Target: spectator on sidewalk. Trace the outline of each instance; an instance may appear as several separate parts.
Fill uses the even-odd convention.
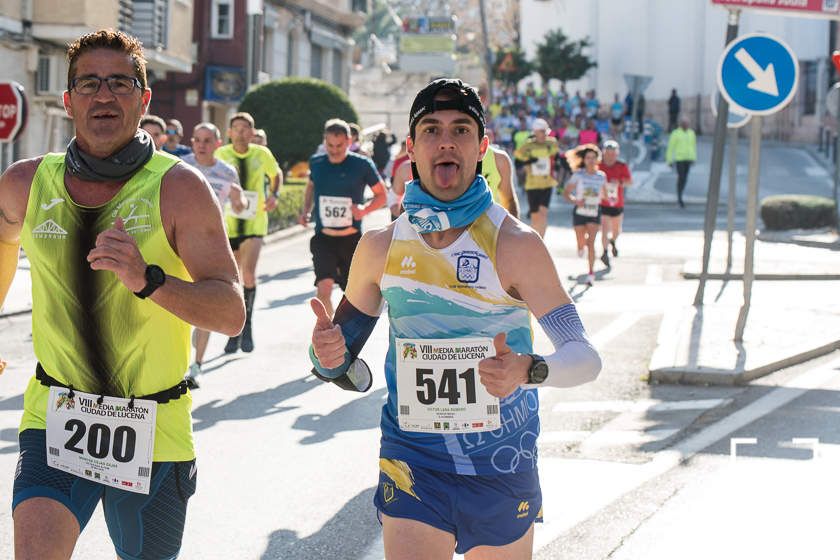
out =
[[[677,127],[677,122],[681,107],[681,101],[677,94],[676,89],[672,89],[671,95],[668,101],[668,110],[669,114],[668,129],[669,134]]]
[[[670,134],[666,155],[666,161],[668,165],[675,165],[677,174],[677,196],[680,207],[684,208],[683,194],[687,181],[688,174],[691,166],[696,159],[696,136],[694,131],[690,127],[688,119],[685,117],[680,118],[680,126]]]

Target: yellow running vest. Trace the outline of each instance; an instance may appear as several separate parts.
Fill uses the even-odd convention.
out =
[[[265,210],[266,190],[265,179],[266,175],[271,182],[280,173],[280,168],[271,151],[266,147],[253,144],[249,145],[248,151],[243,154],[236,152],[232,144],[227,144],[217,149],[214,154],[215,157],[233,166],[239,174],[239,184],[244,190],[258,193],[257,209],[256,216],[252,219],[247,220],[239,219],[229,213],[226,217],[226,222],[229,239],[245,236],[266,236],[268,229],[268,214]]]
[[[500,203],[499,194],[498,190],[501,183],[501,176],[496,164],[494,148],[488,146],[486,153],[482,160],[482,173],[492,193],[493,199],[495,202]]]
[[[122,217],[127,232],[134,237],[146,262],[160,266],[167,274],[188,281],[190,277],[182,262],[170,246],[161,221],[160,206],[160,189],[162,177],[179,159],[157,151],[152,159],[131,178],[108,203],[94,208],[79,206],[72,201],[65,186],[65,162],[63,153],[46,154],[38,167],[33,179],[21,240],[31,266],[33,308],[32,313],[33,344],[36,357],[51,377],[85,392],[123,397],[149,395],[180,383],[188,366],[190,350],[190,326],[149,299],[138,299],[111,271],[93,271],[86,259],[98,234],[112,226],[117,216]],[[154,461],[186,461],[194,458],[191,417],[191,397],[189,393],[157,408]],[[32,377],[24,395],[24,411],[20,429],[45,429],[49,389]]]

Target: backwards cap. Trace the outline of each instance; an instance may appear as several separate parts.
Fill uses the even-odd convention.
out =
[[[480,138],[484,136],[485,130],[485,118],[482,103],[475,89],[459,79],[441,78],[431,82],[417,94],[411,108],[409,124],[410,136],[414,139],[416,125],[423,116],[434,112],[446,110],[455,110],[466,114],[474,119],[478,125]],[[454,99],[442,100],[435,100],[436,96],[443,90],[452,91],[457,94]]]

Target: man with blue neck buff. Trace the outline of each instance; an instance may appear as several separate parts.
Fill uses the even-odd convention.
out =
[[[371,374],[358,356],[386,301],[390,326],[389,347],[384,365],[389,397],[382,410],[379,485],[374,500],[382,524],[386,559],[449,560],[456,551],[470,560],[487,557],[515,560],[532,558],[534,523],[542,520],[542,500],[537,469],[538,386],[569,387],[595,380],[602,366],[597,352],[589,342],[574,306],[563,288],[548,251],[539,235],[492,201],[491,191],[480,174],[480,161],[488,148],[483,110],[475,90],[457,79],[435,80],[418,93],[411,110],[408,149],[416,179],[406,186],[405,213],[387,227],[364,234],[353,258],[345,296],[331,321],[320,301],[310,300],[317,319],[310,350],[316,376],[350,390],[368,390]],[[533,354],[530,313],[534,314],[556,348],[551,356]]]

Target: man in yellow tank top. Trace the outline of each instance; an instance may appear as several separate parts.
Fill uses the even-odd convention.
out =
[[[21,243],[31,263],[33,344],[39,364],[24,395],[24,414],[19,433],[20,454],[12,498],[16,558],[70,558],[76,541],[100,501],[119,558],[175,558],[180,548],[188,500],[196,488],[196,469],[190,419],[191,398],[182,379],[189,357],[189,325],[235,335],[244,323],[245,310],[237,270],[225,234],[221,210],[207,182],[196,170],[155,149],[150,136],[137,128],[151,98],[140,41],[121,32],[102,30],[84,35],[68,47],[68,88],[63,97],[66,113],[73,119],[76,134],[65,152],[13,163],[0,179],[0,304],[6,295]]]

